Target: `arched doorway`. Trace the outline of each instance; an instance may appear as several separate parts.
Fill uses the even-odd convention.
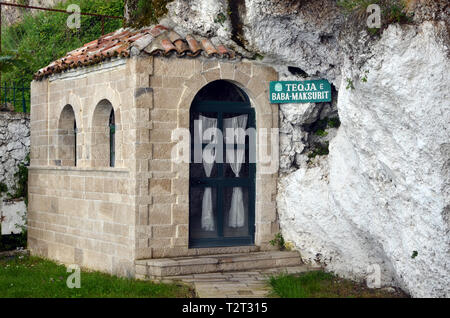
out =
[[[190,109],[191,157],[189,180],[189,247],[204,247],[254,245],[255,221],[255,178],[256,170],[254,157],[255,151],[255,114],[248,97],[240,88],[228,81],[219,80],[210,83],[201,89],[195,97]]]

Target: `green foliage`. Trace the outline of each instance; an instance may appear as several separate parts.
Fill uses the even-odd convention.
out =
[[[329,155],[329,142],[325,141],[327,142],[321,143],[315,143],[315,144],[312,150],[308,154],[308,158],[310,158],[311,159],[316,157],[317,156]]]
[[[264,59],[264,55],[258,54],[260,53],[255,53],[252,58],[252,59],[257,60],[262,60]]]
[[[296,275],[292,275],[282,274],[277,276],[273,276],[269,279],[269,283],[272,289],[272,295],[284,298],[356,298],[370,298],[387,297],[391,298],[406,297],[406,295],[400,291],[390,292],[380,289],[371,289],[364,285],[344,279],[338,277],[332,274],[321,271],[312,271]]]
[[[14,192],[10,194],[10,198],[12,199],[19,198],[24,198],[26,205],[28,202],[28,167],[30,159],[28,154],[24,162],[20,163],[18,167],[18,170],[14,175],[16,179],[16,184],[14,188]]]
[[[366,11],[368,6],[372,4],[376,4],[380,6],[381,12],[381,27],[384,28],[393,23],[411,23],[413,15],[407,13],[405,9],[406,7],[404,0],[338,0],[337,4],[346,15],[351,15],[354,20],[359,21],[360,24],[366,26],[366,20],[369,15]],[[374,28],[366,28],[373,35],[379,33],[380,29]]]
[[[269,243],[273,246],[278,246],[279,250],[284,250],[285,248],[285,241],[281,233],[277,233],[274,238],[273,240],[269,241]]]
[[[63,13],[49,12],[45,11],[32,14],[27,13],[20,22],[2,29],[2,47],[7,52],[17,52],[16,57],[24,62],[19,65],[14,65],[9,69],[2,73],[2,81],[8,83],[29,83],[32,79],[35,72],[55,60],[63,56],[68,52],[77,48],[101,36],[101,17],[81,16],[81,29],[69,29],[66,24],[68,15]],[[80,4],[81,11],[108,15],[123,16],[123,0],[104,1],[100,0],[71,0],[56,6],[56,8],[65,10],[69,4]],[[105,19],[105,34],[114,31],[122,26],[122,21],[115,19]]]
[[[418,251],[414,250],[411,257],[413,259],[417,257],[418,255]]]
[[[25,55],[25,54],[20,55],[17,50],[13,51],[3,50],[0,54],[0,70],[2,73],[6,72],[10,72],[14,70],[15,68],[19,68],[24,66],[29,55]]]
[[[2,193],[6,193],[8,190],[8,188],[6,184],[2,182],[0,182],[0,196]]]
[[[351,13],[356,10],[363,11],[365,12],[367,8],[370,4],[378,4],[379,1],[375,0],[338,0],[337,5],[341,8],[342,8],[345,13]]]
[[[340,125],[340,121],[338,117],[326,117],[325,119],[319,120],[313,125],[312,132],[313,133],[320,136],[326,136],[327,134],[325,130],[328,128],[338,128]]]
[[[369,71],[370,70],[365,70],[363,75],[361,79],[362,82],[365,83],[367,82],[367,78]]]
[[[121,278],[98,272],[86,272],[82,270],[80,278],[81,284],[81,288],[75,288],[71,289],[67,287],[66,282],[70,274],[64,265],[59,265],[51,261],[29,256],[20,256],[18,257],[0,259],[0,298],[23,298],[27,297],[40,298],[115,298],[173,298],[178,297],[183,298],[192,297],[192,292],[188,286],[174,283],[171,284],[155,283],[124,278]]]
[[[227,19],[227,18],[224,13],[219,13],[214,20],[215,23],[218,23],[222,25]]]
[[[375,34],[379,33],[380,29],[376,28],[367,28],[368,32],[372,35],[377,35]]]
[[[137,28],[154,24],[158,23],[159,18],[167,14],[167,10],[166,5],[174,0],[126,0],[130,14],[129,25]]]
[[[403,1],[392,1],[395,2],[388,7],[387,7],[384,12],[386,16],[389,23],[410,23],[412,22],[413,14],[407,14],[405,11],[405,5]]]
[[[324,130],[320,129],[316,131],[315,134],[322,137],[329,135],[327,134],[329,133]]]
[[[349,89],[353,89],[355,88],[353,82],[354,81],[350,78],[346,78],[347,85],[346,87],[347,91]]]
[[[338,128],[340,125],[341,124],[339,118],[337,117],[333,118],[327,118],[327,127],[334,128]]]
[[[338,128],[340,125],[340,121],[338,117],[334,117],[330,118],[328,117],[314,123],[311,132],[320,137],[324,137],[328,135],[326,129],[331,128]],[[315,158],[317,156],[327,155],[329,152],[329,141],[323,142],[318,142],[313,145],[312,150],[308,154],[309,159]],[[310,160],[307,161],[310,162]]]

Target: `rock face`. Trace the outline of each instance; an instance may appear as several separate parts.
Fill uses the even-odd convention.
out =
[[[26,215],[27,209],[25,202],[22,200],[18,201],[8,201],[0,202],[0,206],[1,210],[4,220],[1,225],[1,231],[0,235],[20,234],[22,232],[22,228],[25,224],[24,220]]]
[[[446,32],[444,23],[424,22],[420,27],[391,25],[372,50],[373,55],[361,69],[356,69],[348,62],[343,69],[343,79],[338,98],[338,109],[342,124],[336,137],[331,141],[329,157],[321,167],[302,168],[281,179],[279,186],[278,207],[283,235],[297,244],[305,259],[326,263],[329,269],[356,279],[363,279],[374,264],[380,266],[382,283],[398,285],[415,296],[449,297],[450,293],[450,242],[449,203],[450,131],[450,65],[448,57],[448,48],[444,45],[442,35]],[[355,89],[346,89],[346,78],[353,78]],[[367,73],[367,82],[362,82],[356,75]]]
[[[13,191],[16,181],[14,175],[18,170],[18,165],[24,161],[29,152],[30,146],[30,133],[29,114],[18,113],[6,111],[0,111],[0,182],[1,182],[7,185],[9,191]]]
[[[416,11],[412,25],[393,24],[383,31],[380,39],[374,39],[365,32],[356,32],[345,27],[345,19],[332,0],[275,1],[249,0],[243,1],[176,0],[169,4],[169,19],[183,32],[191,32],[219,39],[246,57],[255,57],[279,70],[279,80],[327,78],[336,89],[334,102],[324,104],[280,105],[280,175],[277,200],[281,229],[285,239],[293,242],[305,261],[318,262],[341,275],[361,281],[380,278],[382,285],[397,285],[414,296],[450,297],[450,201],[449,197],[450,145],[450,80],[448,20],[448,1],[407,1]],[[326,128],[327,135],[320,138],[312,132],[318,121],[338,115],[342,124],[339,128]],[[317,141],[329,143],[329,155],[308,158],[307,154]]]
[[[186,0],[173,2],[168,4],[170,18],[182,29],[193,31],[202,35],[211,37],[216,36],[222,41],[245,56],[251,57],[257,54],[262,57],[264,62],[282,68],[292,65],[302,69],[307,75],[326,78],[335,84],[339,84],[339,72],[341,61],[337,43],[341,27],[344,20],[336,6],[336,2],[332,0],[301,1],[291,0],[287,1],[243,0],[232,1],[218,0]]]
[[[13,24],[20,20],[24,14],[30,12],[35,13],[41,11],[8,6],[2,6],[2,17],[7,25]],[[40,7],[50,8],[60,2],[65,0],[27,0],[25,1],[12,1],[12,3],[24,4],[25,5]]]

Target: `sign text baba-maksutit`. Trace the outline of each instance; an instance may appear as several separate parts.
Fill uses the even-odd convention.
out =
[[[326,80],[313,80],[309,81],[276,81],[270,82],[270,103],[306,103],[329,102],[331,101],[331,84]]]

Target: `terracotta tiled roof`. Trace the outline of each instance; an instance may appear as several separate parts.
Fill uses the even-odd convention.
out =
[[[34,78],[38,80],[53,74],[63,72],[70,69],[96,64],[108,59],[116,57],[127,57],[144,52],[151,55],[157,55],[168,56],[173,54],[179,57],[195,57],[201,55],[208,57],[213,57],[235,59],[235,53],[223,45],[215,45],[207,38],[194,37],[193,35],[188,35],[184,38],[175,32],[162,25],[155,26],[138,30],[126,29],[121,29],[117,31],[103,36],[96,40],[90,42],[79,48],[68,53],[63,57],[51,63],[51,64],[35,73]]]

